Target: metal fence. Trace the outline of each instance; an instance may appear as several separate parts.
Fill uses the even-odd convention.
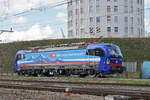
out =
[[[137,72],[137,62],[123,62],[123,66],[127,67],[126,68],[126,72],[132,72],[133,73]]]
[[[150,61],[143,61],[141,68],[141,72],[142,78],[146,79],[150,79]]]

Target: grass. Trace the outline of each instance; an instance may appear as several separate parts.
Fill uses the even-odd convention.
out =
[[[137,84],[150,85],[150,81],[137,80],[115,80],[115,83],[130,84]]]
[[[61,80],[71,82],[93,82],[108,83],[115,83],[130,84],[137,84],[150,85],[150,81],[148,80],[141,80],[127,79],[122,79],[118,78],[120,79],[116,78],[91,78],[88,77],[84,78],[66,78],[68,79],[64,78],[66,79],[62,78],[61,79]],[[60,80],[59,78],[58,80]]]
[[[130,73],[124,72],[126,73],[120,74],[118,74],[117,77],[120,78],[124,78],[135,79],[139,79],[140,77],[140,72]]]

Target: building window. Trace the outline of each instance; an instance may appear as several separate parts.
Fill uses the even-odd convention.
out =
[[[131,13],[133,13],[133,6],[131,6]]]
[[[107,2],[110,2],[112,0],[107,0]]]
[[[83,0],[80,0],[80,3],[83,3]]]
[[[90,6],[89,11],[91,13],[95,12],[94,11],[94,7],[92,6]]]
[[[128,17],[126,17],[128,16],[124,17],[124,22],[126,22],[127,24],[128,20]]]
[[[131,7],[131,13],[133,13],[133,0],[131,0],[131,5],[130,3]]]
[[[72,37],[73,35],[73,31],[71,31],[73,30],[69,31],[69,37]]]
[[[139,2],[141,1],[137,0],[137,4],[139,4]]]
[[[85,33],[84,32],[84,29],[82,29],[84,28],[80,29],[81,34]]]
[[[114,22],[117,23],[118,23],[118,16],[114,16]]]
[[[90,23],[93,23],[94,22],[94,18],[92,17],[90,17]]]
[[[133,17],[131,17],[131,24],[133,27]]]
[[[68,11],[68,17],[72,17],[72,10],[70,11]]]
[[[140,15],[140,8],[138,8],[138,15]]]
[[[76,0],[76,4],[79,4],[80,1],[78,0]]]
[[[98,5],[96,5],[96,12],[99,12],[100,10],[100,6]]]
[[[114,0],[114,2],[118,2],[118,0]]]
[[[111,27],[107,27],[107,32],[111,32]]]
[[[68,28],[72,27],[72,23],[73,25],[72,20],[71,20],[69,21],[68,22]]]
[[[124,12],[127,13],[128,13],[128,0],[124,0]]]
[[[73,30],[70,31],[71,36],[73,36]]]
[[[101,0],[96,0],[96,2],[99,2]]]
[[[118,32],[118,27],[114,27],[114,32]]]
[[[135,28],[131,27],[131,34],[134,34],[134,29]]]
[[[141,0],[141,6],[143,4],[143,0]]]
[[[76,27],[76,36],[80,35],[79,34],[79,28]]]
[[[111,7],[109,6],[107,6],[107,12],[111,12]]]
[[[76,11],[76,15],[79,15],[79,9],[74,10]]]
[[[96,22],[99,23],[100,23],[100,17],[96,17]]]
[[[125,27],[125,33],[128,33],[128,27]]]
[[[111,16],[107,16],[107,22],[110,22],[111,20]]]
[[[141,15],[141,25],[143,25],[143,17]]]
[[[81,25],[83,25],[83,21],[84,21],[82,17],[80,20]]]
[[[139,25],[140,23],[140,18],[138,16],[137,21]]]
[[[84,13],[83,8],[80,8],[80,13],[83,14]]]
[[[76,27],[78,27],[79,23],[78,24],[78,19],[76,19]]]
[[[136,28],[138,29],[138,33],[139,37],[141,36],[140,29],[141,28]]]
[[[94,0],[89,0],[90,3],[94,3]]]
[[[126,6],[128,4],[128,0],[124,0]]]
[[[127,4],[124,8],[124,12],[127,13],[128,13],[128,8]]]
[[[68,3],[68,5],[72,5],[72,0],[70,0]]]
[[[118,6],[114,6],[114,12],[118,12]]]

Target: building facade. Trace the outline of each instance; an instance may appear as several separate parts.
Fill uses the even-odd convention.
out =
[[[95,38],[100,36],[107,37],[143,37],[145,32],[144,31],[144,0],[68,0],[68,8],[67,6],[68,12],[68,37],[71,38]]]

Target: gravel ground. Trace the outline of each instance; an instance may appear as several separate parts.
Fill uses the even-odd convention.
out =
[[[15,89],[6,89],[0,88],[0,100],[104,100],[104,97],[97,96],[87,95],[73,94],[69,94],[69,97],[68,95],[67,97],[68,94],[64,93],[53,92],[45,91],[33,91],[29,90]]]

